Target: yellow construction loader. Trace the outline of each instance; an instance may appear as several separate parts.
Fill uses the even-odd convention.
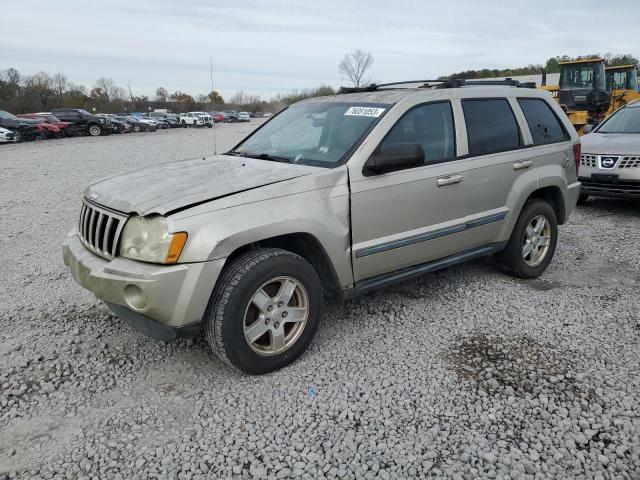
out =
[[[616,66],[606,67],[606,85],[611,97],[610,105],[606,113],[606,117],[617,109],[627,104],[640,98],[640,92],[638,88],[638,70],[636,65],[624,65]]]
[[[586,124],[597,124],[604,119],[611,103],[611,95],[607,90],[605,71],[605,60],[600,58],[559,62],[560,72],[559,85],[544,86],[540,88],[551,92],[566,113],[579,134],[581,135]]]

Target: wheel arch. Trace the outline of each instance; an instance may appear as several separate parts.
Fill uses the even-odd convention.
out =
[[[240,255],[248,251],[256,249],[269,247],[282,249],[296,254],[308,261],[313,267],[319,275],[325,295],[331,297],[339,296],[341,289],[337,274],[334,268],[329,256],[320,242],[316,237],[311,234],[304,232],[298,232],[274,236],[267,238],[238,247],[226,258],[225,266],[229,264]]]
[[[536,190],[530,194],[525,203],[532,199],[540,199],[548,203],[553,209],[556,215],[558,225],[562,225],[566,222],[567,218],[564,199],[561,189],[557,186],[546,186]]]

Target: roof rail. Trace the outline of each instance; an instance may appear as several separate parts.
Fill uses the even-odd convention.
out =
[[[509,77],[502,80],[490,80],[474,79],[470,80],[464,79],[451,79],[435,88],[455,88],[467,86],[484,86],[488,85],[503,86],[510,86],[520,88],[536,88],[536,82],[520,82]]]
[[[425,88],[430,87],[429,83],[441,83],[447,81],[441,79],[439,80],[421,80],[405,81],[395,82],[380,84],[375,84],[373,83],[369,85],[361,87],[341,87],[338,92],[338,94],[354,93],[375,91],[385,87],[389,87],[398,85],[415,84],[423,84],[418,88]]]
[[[484,86],[488,85],[499,86],[510,86],[520,88],[536,88],[536,82],[522,82],[508,78],[501,80],[484,80],[480,79],[476,80],[458,79],[419,80],[395,82],[380,84],[371,84],[367,86],[359,87],[340,87],[338,94],[369,92],[380,90],[395,86],[411,84],[421,84],[416,88],[434,88],[438,89],[447,88],[457,88],[471,86]]]

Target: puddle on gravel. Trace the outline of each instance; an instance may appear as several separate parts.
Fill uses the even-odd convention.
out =
[[[568,399],[577,397],[590,398],[592,389],[581,384],[576,379],[573,360],[569,352],[543,345],[527,335],[505,336],[481,333],[455,337],[445,359],[449,367],[455,371],[460,379],[471,380],[476,387],[491,394],[504,393],[509,395],[520,396],[544,394],[562,399]]]

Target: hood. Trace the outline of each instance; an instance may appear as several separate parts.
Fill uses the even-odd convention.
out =
[[[18,116],[17,121],[24,124],[33,125],[38,125],[44,123],[43,121],[30,118],[26,117],[19,117]]]
[[[640,155],[640,134],[623,134],[591,133],[581,137],[581,149],[582,153],[619,155]]]
[[[267,185],[325,170],[324,168],[223,155],[162,164],[109,178],[92,185],[85,190],[85,196],[100,205],[125,213],[136,213],[143,215],[155,213],[164,215],[220,198]]]
[[[16,119],[11,119],[15,124],[16,126],[21,125],[35,126],[43,123],[43,122],[28,118],[19,117]]]

